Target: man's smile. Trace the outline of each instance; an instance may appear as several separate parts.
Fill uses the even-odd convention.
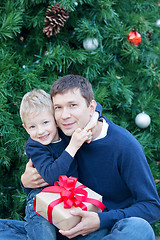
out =
[[[62,123],[62,126],[66,128],[68,128],[72,127],[75,123],[76,122],[73,122],[69,123]]]

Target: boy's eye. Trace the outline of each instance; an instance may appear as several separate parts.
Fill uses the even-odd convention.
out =
[[[44,124],[48,124],[50,122],[48,121],[44,121]]]
[[[36,127],[33,125],[28,128],[33,129]]]

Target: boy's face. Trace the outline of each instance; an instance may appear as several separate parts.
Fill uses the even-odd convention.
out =
[[[37,114],[28,114],[25,123],[24,127],[32,139],[44,145],[48,145],[49,143],[59,140],[57,128],[54,117],[52,112],[48,110],[44,110]]]
[[[96,104],[96,103],[93,99],[88,107],[85,99],[81,94],[80,90],[78,89],[72,89],[68,91],[67,91],[62,94],[59,94],[59,93],[52,97],[54,107],[55,111],[55,117],[57,124],[62,131],[63,131],[65,135],[70,136],[71,136],[76,129],[79,128],[83,129],[87,124],[90,120],[95,110]]]

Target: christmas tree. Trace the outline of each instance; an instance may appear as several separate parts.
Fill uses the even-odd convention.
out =
[[[152,0],[148,1],[136,0],[131,1],[113,0],[64,0],[58,1],[36,0],[3,0],[0,4],[0,113],[1,142],[0,147],[0,218],[23,219],[26,197],[20,185],[20,177],[25,168],[26,158],[24,146],[28,136],[22,126],[19,114],[20,103],[23,95],[35,88],[41,88],[48,92],[51,86],[56,79],[67,74],[76,74],[84,76],[91,82],[94,89],[95,98],[103,107],[103,115],[112,120],[119,125],[129,130],[137,139],[143,147],[160,195],[160,141],[159,137],[160,127],[159,111],[160,101],[160,72],[159,68],[160,62],[160,18],[160,3]],[[156,235],[160,234],[160,221],[153,224]]]

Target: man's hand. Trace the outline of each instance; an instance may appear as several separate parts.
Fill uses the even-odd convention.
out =
[[[98,214],[94,212],[84,211],[81,210],[83,209],[76,209],[71,211],[71,214],[76,216],[77,215],[82,217],[81,222],[78,224],[73,228],[67,231],[59,230],[60,233],[65,236],[69,238],[70,239],[75,237],[79,235],[80,235],[84,236],[96,231],[100,228],[100,220]]]
[[[49,185],[49,184],[45,182],[36,169],[36,168],[33,167],[33,162],[32,164],[31,158],[28,163],[26,165],[25,171],[21,177],[21,181],[24,187],[27,188],[35,188],[44,187],[48,185]]]

